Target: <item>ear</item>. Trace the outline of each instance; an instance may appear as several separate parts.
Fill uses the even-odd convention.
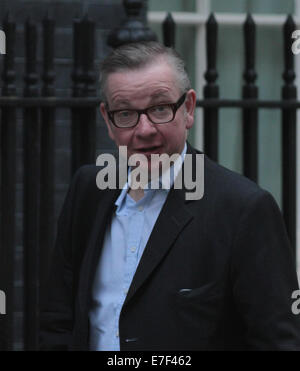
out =
[[[100,105],[100,111],[106,124],[108,131],[109,137],[114,141],[115,139],[113,131],[111,125],[106,109],[105,104],[102,102]]]
[[[192,89],[190,89],[187,93],[186,99],[184,105],[185,105],[186,119],[186,128],[189,129],[193,126],[194,122],[194,116],[196,104],[196,92]]]

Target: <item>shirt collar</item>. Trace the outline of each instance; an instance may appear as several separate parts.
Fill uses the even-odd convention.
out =
[[[159,178],[160,179],[152,180],[148,183],[148,188],[151,189],[155,189],[159,188],[161,189],[168,190],[172,187],[177,176],[181,168],[184,161],[187,149],[187,147],[186,142],[183,150],[176,160],[173,165],[164,172],[162,174]]]
[[[173,165],[162,174],[158,179],[150,181],[145,188],[145,192],[153,191],[159,188],[167,191],[172,187],[177,176],[181,169],[182,165],[184,161],[187,150],[187,145],[185,142],[184,148],[180,155],[176,160]],[[131,176],[130,178],[131,170],[131,166],[128,169],[128,179],[126,183],[125,183],[121,192],[115,203],[118,208],[121,205],[125,198],[131,183]]]

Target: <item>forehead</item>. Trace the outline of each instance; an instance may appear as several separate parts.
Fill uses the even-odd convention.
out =
[[[120,100],[129,99],[144,98],[148,96],[162,95],[166,95],[171,98],[177,95],[179,90],[178,83],[174,69],[170,64],[163,60],[157,60],[156,62],[136,69],[119,71],[110,74],[107,79],[106,86],[107,99],[112,102]]]

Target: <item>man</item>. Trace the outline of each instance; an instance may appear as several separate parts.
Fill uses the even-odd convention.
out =
[[[42,345],[51,349],[132,350],[300,350],[300,317],[292,313],[292,293],[299,288],[291,251],[281,214],[271,195],[249,180],[222,167],[205,157],[204,164],[204,195],[199,199],[187,201],[185,184],[180,190],[173,187],[179,172],[173,170],[169,189],[163,188],[131,187],[130,176],[137,167],[129,166],[127,184],[119,184],[117,189],[99,190],[95,182],[100,169],[92,165],[81,168],[74,177],[60,217],[53,267],[47,302],[42,318]],[[126,45],[117,49],[103,62],[101,70],[101,84],[104,100],[100,108],[110,136],[118,146],[126,146],[128,156],[144,155],[146,160],[138,162],[150,175],[151,154],[179,154],[183,160],[188,155],[194,159],[191,177],[200,170],[195,160],[199,153],[186,142],[188,130],[193,126],[196,96],[191,87],[182,61],[175,52],[157,43],[150,42]],[[188,172],[185,160],[179,173]],[[164,173],[158,179],[162,186]]]

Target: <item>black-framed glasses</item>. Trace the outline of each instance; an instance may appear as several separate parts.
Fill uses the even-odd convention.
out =
[[[116,127],[121,128],[131,128],[137,125],[140,119],[140,115],[145,114],[150,121],[155,124],[162,124],[170,122],[174,119],[177,111],[184,102],[186,97],[186,93],[184,93],[179,99],[176,103],[172,103],[162,104],[155,105],[142,110],[125,109],[119,110],[109,111],[107,108],[107,113],[110,120]]]

